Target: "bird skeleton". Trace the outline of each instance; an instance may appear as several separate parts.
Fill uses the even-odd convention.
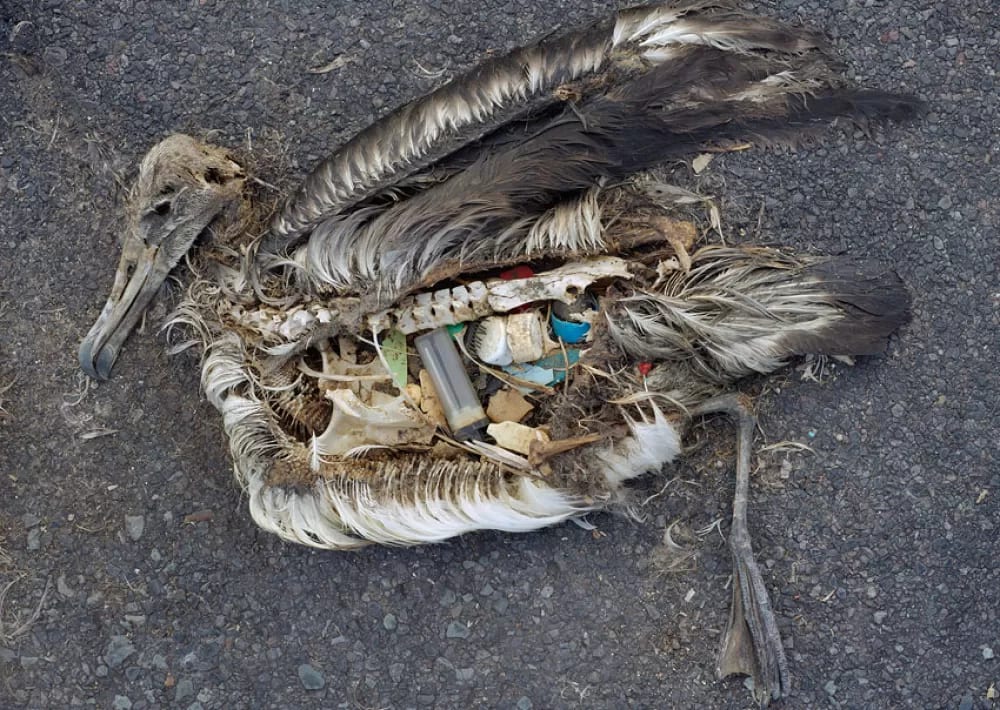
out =
[[[124,342],[162,282],[203,232],[210,247],[192,258],[196,273],[170,322],[191,329],[203,347],[202,388],[222,416],[238,482],[246,491],[253,521],[284,539],[328,550],[437,542],[475,530],[528,531],[628,502],[628,482],[673,462],[692,418],[722,412],[738,424],[737,479],[730,544],[734,562],[733,603],[717,665],[718,674],[750,673],[760,702],[787,695],[791,684],[777,625],[748,537],[746,511],[754,419],[750,403],[732,389],[744,375],[770,373],[798,354],[876,354],[907,316],[908,298],[899,278],[888,269],[850,258],[796,257],[768,247],[700,246],[685,204],[700,198],[658,184],[650,172],[664,162],[727,146],[801,142],[841,116],[859,123],[907,118],[918,105],[909,97],[851,87],[838,75],[819,34],[736,12],[725,1],[691,0],[638,7],[488,61],[366,128],[320,163],[263,229],[260,216],[273,207],[251,196],[252,182],[228,152],[180,134],[166,137],[143,158],[130,204],[130,225],[109,300],[79,349],[80,365],[90,376],[107,379]],[[515,418],[488,429],[482,399],[498,389],[532,397]],[[525,363],[476,358],[476,331],[488,320]],[[559,308],[572,323],[589,325],[585,339],[569,343],[549,333],[548,321]],[[470,426],[456,424],[455,411],[464,407]]]

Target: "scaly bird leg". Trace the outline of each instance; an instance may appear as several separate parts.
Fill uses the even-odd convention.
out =
[[[790,677],[781,639],[767,591],[753,553],[747,523],[747,509],[752,443],[756,420],[743,396],[730,394],[711,398],[690,410],[691,417],[723,412],[735,419],[738,427],[736,476],[732,523],[729,541],[734,563],[732,604],[726,629],[721,642],[716,671],[720,679],[733,674],[743,674],[753,676],[755,697],[762,705],[787,695],[790,689]]]

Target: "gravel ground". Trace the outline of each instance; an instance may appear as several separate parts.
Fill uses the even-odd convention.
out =
[[[597,0],[292,2],[76,2],[8,0],[0,12],[0,385],[8,383],[0,436],[0,579],[8,589],[0,609],[0,706],[37,708],[504,707],[750,707],[750,697],[740,680],[715,681],[712,662],[727,609],[729,558],[718,534],[696,539],[693,570],[667,573],[660,562],[663,529],[675,519],[691,531],[727,515],[732,449],[725,425],[709,425],[692,462],[670,473],[680,479],[649,505],[646,525],[600,514],[597,534],[569,524],[528,536],[481,534],[431,548],[331,554],[290,546],[256,531],[232,483],[218,417],[199,395],[196,367],[185,357],[168,358],[152,325],[131,340],[111,382],[84,392],[75,351],[110,288],[120,214],[119,177],[130,178],[140,155],[168,131],[189,130],[222,144],[280,149],[287,176],[301,175],[320,156],[369,121],[491,51],[502,51],[556,25],[576,23],[614,4]],[[883,357],[825,369],[817,382],[803,381],[801,368],[771,380],[761,410],[764,443],[785,440],[809,444],[815,454],[764,453],[752,496],[751,527],[789,649],[795,693],[782,707],[990,708],[1000,674],[997,412],[1000,288],[998,239],[1000,17],[985,0],[927,1],[787,0],[764,7],[768,13],[816,25],[831,33],[857,79],[874,86],[915,92],[930,101],[929,114],[912,126],[887,128],[872,140],[841,130],[820,147],[785,155],[755,152],[721,157],[711,165],[712,179],[726,187],[725,213],[758,238],[817,252],[850,252],[893,261],[914,293],[913,317]]]

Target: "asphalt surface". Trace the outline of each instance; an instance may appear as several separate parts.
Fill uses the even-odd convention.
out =
[[[570,25],[611,8],[612,2],[283,1],[94,4],[8,0],[0,10],[0,386],[7,384],[0,435],[0,581],[7,590],[0,613],[0,707],[225,708],[333,707],[360,708],[750,707],[751,699],[741,680],[715,681],[712,662],[728,605],[729,559],[718,534],[689,538],[697,554],[689,571],[666,572],[659,553],[664,529],[672,520],[693,531],[728,515],[732,446],[724,423],[707,426],[691,462],[646,485],[651,494],[674,475],[679,479],[648,505],[645,525],[608,515],[593,516],[597,535],[569,524],[528,536],[480,534],[435,547],[334,555],[286,545],[255,530],[232,482],[218,416],[199,395],[197,367],[187,357],[168,357],[152,322],[129,343],[112,380],[81,395],[75,349],[104,302],[117,254],[122,179],[130,179],[144,150],[170,131],[186,130],[226,145],[284,150],[272,181],[293,178],[367,122],[491,51],[502,51],[559,24]],[[751,528],[787,645],[795,683],[786,708],[991,708],[990,687],[1000,686],[1000,469],[996,452],[1000,291],[998,225],[1000,16],[984,0],[875,2],[791,0],[762,8],[768,13],[822,27],[833,36],[854,77],[872,86],[916,92],[930,103],[927,115],[912,125],[879,130],[872,141],[849,130],[835,131],[822,146],[789,154],[753,152],[719,157],[709,168],[735,239],[755,239],[821,253],[847,252],[893,261],[913,293],[913,317],[883,357],[827,367],[813,383],[796,367],[767,384],[758,443],[806,443],[815,453],[762,452],[751,501]]]

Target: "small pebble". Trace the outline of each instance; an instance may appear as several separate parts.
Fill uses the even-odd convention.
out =
[[[121,695],[115,695],[113,701],[112,706],[113,710],[131,710],[132,706],[132,701],[128,697]]]
[[[457,596],[455,592],[450,589],[446,589],[442,595],[440,602],[441,606],[445,606],[445,607],[453,605],[457,600]]]
[[[985,660],[992,660],[995,656],[994,650],[988,646],[982,646],[982,655]]]
[[[827,694],[832,696],[836,694],[838,687],[834,681],[830,680],[824,685],[824,689]]]
[[[135,653],[135,648],[128,638],[124,636],[117,635],[111,637],[105,654],[104,659],[108,666],[115,668],[119,666],[129,657]]]
[[[397,618],[394,614],[388,613],[390,614],[386,614],[383,620],[383,625],[385,629],[389,631],[393,631],[397,628],[398,622]]]
[[[390,677],[394,683],[399,683],[403,676],[405,669],[404,663],[394,663],[389,666],[389,673]]]
[[[64,598],[70,599],[75,595],[75,591],[67,584],[64,573],[57,578],[56,586],[58,594]]]
[[[325,685],[325,679],[321,673],[309,664],[303,664],[298,667],[297,671],[301,683],[306,690],[321,690]]]
[[[125,515],[125,524],[126,532],[129,538],[134,541],[138,541],[143,535],[145,522],[143,515]]]
[[[176,683],[174,698],[176,702],[179,702],[194,695],[194,690],[193,683],[190,679],[184,678]]]
[[[55,46],[45,47],[43,54],[43,59],[45,63],[53,67],[60,67],[64,65],[68,57],[67,50],[61,47]]]
[[[448,624],[446,631],[446,638],[465,639],[470,635],[470,629],[460,622],[454,621]]]

